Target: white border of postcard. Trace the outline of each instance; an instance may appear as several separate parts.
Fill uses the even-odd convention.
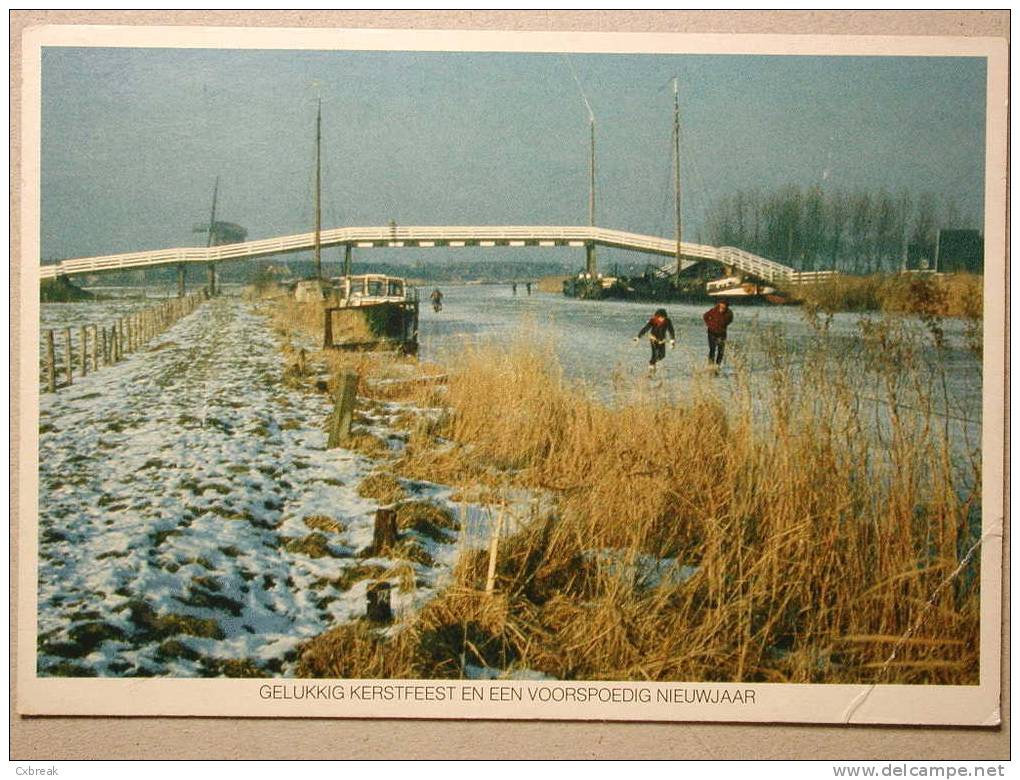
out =
[[[447,718],[842,723],[892,723],[996,726],[1000,721],[1001,612],[1005,395],[1006,170],[1007,42],[1002,38],[712,34],[466,31],[424,30],[96,26],[76,25],[28,28],[23,36],[21,128],[20,267],[14,269],[20,338],[12,351],[22,380],[15,404],[22,434],[15,450],[18,476],[17,709],[21,714],[210,716]],[[34,382],[38,337],[38,300],[41,47],[174,47],[191,48],[636,53],[683,53],[987,57],[987,114],[984,236],[986,244],[983,418],[980,683],[974,686],[834,685],[589,682],[361,680],[79,679],[36,678],[36,613],[38,449],[38,388]]]

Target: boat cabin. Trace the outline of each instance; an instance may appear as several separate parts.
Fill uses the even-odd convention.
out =
[[[341,306],[354,307],[384,303],[403,302],[412,298],[415,288],[409,286],[403,278],[377,274],[361,275],[335,278],[331,280],[333,288],[336,292]]]

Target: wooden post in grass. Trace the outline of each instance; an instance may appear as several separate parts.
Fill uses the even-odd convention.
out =
[[[350,434],[357,389],[359,378],[357,373],[352,371],[346,371],[340,378],[337,389],[334,409],[331,417],[327,444],[327,448],[335,448],[340,446],[349,438]]]
[[[54,338],[52,329],[46,330],[46,372],[47,388],[48,392],[55,392],[56,387],[55,374],[55,361]]]
[[[488,567],[485,592],[490,595],[494,590],[497,559],[499,539],[502,531],[504,513],[504,509],[501,508],[494,525],[490,542]]]
[[[85,377],[87,373],[88,355],[87,346],[87,330],[86,326],[80,326],[80,345],[81,357],[80,372],[82,377]]]
[[[108,352],[108,335],[105,327],[101,327],[102,337],[102,357],[103,365],[109,365]]]
[[[333,309],[328,306],[324,307],[324,328],[323,349],[333,348],[333,331],[332,327],[333,317]]]
[[[98,326],[94,325],[92,326],[93,337],[92,342],[92,369],[94,372],[99,370],[99,330]]]
[[[391,586],[389,582],[375,582],[368,586],[366,595],[367,599],[366,616],[371,622],[388,623],[392,621],[393,616],[390,602]]]
[[[382,554],[397,544],[397,517],[395,509],[381,507],[375,512],[372,552],[377,556]]]
[[[118,360],[122,358],[125,351],[124,349],[125,341],[125,325],[124,318],[119,318],[118,323],[118,337],[117,341],[118,345]]]
[[[69,387],[73,381],[73,356],[72,349],[71,332],[70,328],[64,328],[64,335],[65,357],[65,367],[66,383]]]

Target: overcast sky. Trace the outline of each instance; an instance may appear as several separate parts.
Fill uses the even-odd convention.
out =
[[[323,102],[323,226],[406,224],[587,224],[588,111],[563,55],[45,48],[42,105],[42,257],[51,259],[205,243],[191,228],[208,220],[214,177],[220,176],[219,218],[240,223],[256,238],[312,230],[315,99]],[[985,101],[984,59],[698,55],[574,55],[568,55],[597,118],[599,226],[673,236],[671,164],[672,76],[680,76],[684,218],[688,237],[695,239],[709,203],[738,189],[788,184],[951,193],[974,228],[983,209]]]

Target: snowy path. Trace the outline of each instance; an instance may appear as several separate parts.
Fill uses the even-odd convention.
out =
[[[280,352],[267,322],[237,299],[221,298],[208,303],[128,359],[42,398],[40,414],[39,609],[39,674],[143,676],[153,675],[288,674],[296,644],[333,624],[363,615],[368,571],[378,577],[393,561],[356,558],[356,552],[370,544],[375,501],[357,496],[358,482],[373,469],[373,462],[353,452],[324,449],[328,399],[282,385]],[[413,584],[393,591],[395,611],[415,608],[428,599],[457,554],[453,538],[446,544],[423,539],[436,565],[414,564]],[[418,497],[443,500],[448,493],[437,486],[416,486]]]

